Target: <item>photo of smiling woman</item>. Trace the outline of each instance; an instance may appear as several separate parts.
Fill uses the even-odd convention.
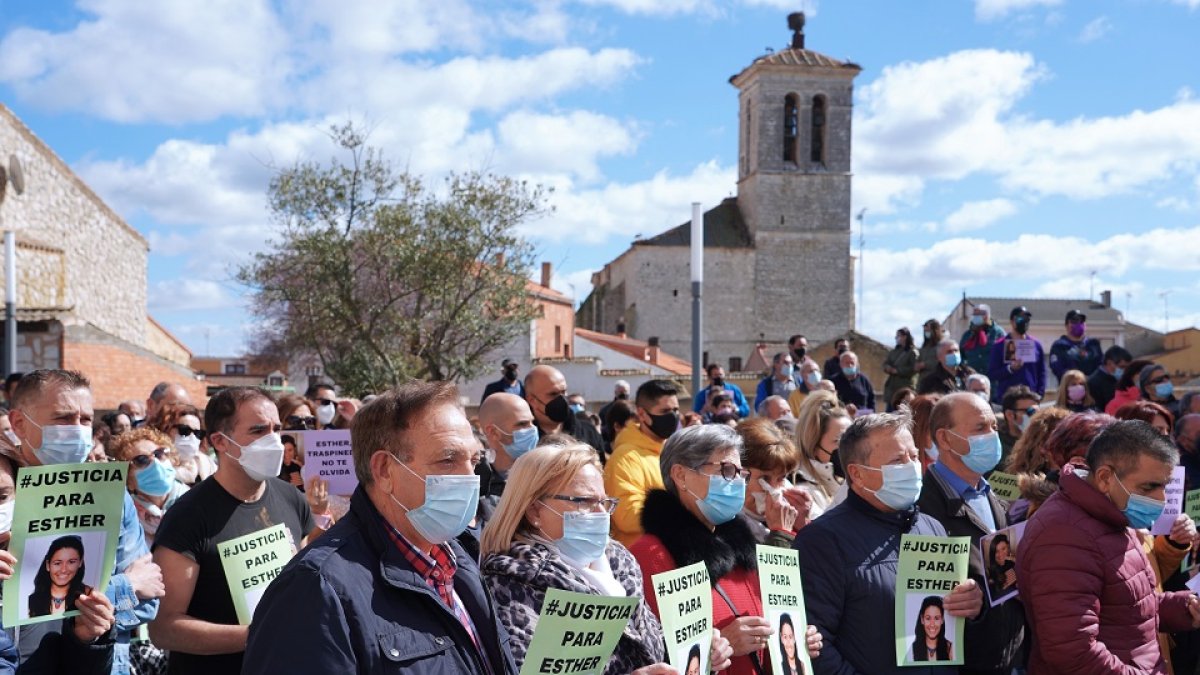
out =
[[[90,590],[83,582],[86,569],[84,558],[84,547],[81,537],[73,535],[58,537],[51,544],[34,579],[34,588],[28,599],[29,617],[55,615],[75,609],[75,600],[82,594]]]
[[[797,650],[795,630],[790,614],[785,612],[779,617],[778,636],[782,657],[779,671],[780,675],[806,675],[806,670]]]
[[[922,600],[914,628],[914,638],[910,648],[909,662],[940,661],[950,661],[954,659],[953,645],[946,635],[946,625],[943,599],[939,596],[927,596]]]

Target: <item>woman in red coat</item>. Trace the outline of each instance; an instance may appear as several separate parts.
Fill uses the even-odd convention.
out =
[[[756,566],[755,537],[745,522],[737,517],[744,505],[746,472],[741,466],[742,441],[736,432],[724,425],[703,425],[679,430],[665,442],[659,459],[665,490],[652,490],[647,496],[642,517],[645,534],[630,549],[642,569],[646,601],[659,614],[652,584],[653,575],[703,561],[710,575],[714,627],[731,643],[734,656],[729,672],[733,675],[755,675],[768,669],[767,645],[774,631],[764,615]],[[810,656],[816,657],[821,645],[820,634],[810,625],[805,636]]]

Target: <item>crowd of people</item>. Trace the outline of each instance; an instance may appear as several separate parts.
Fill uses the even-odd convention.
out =
[[[376,672],[517,674],[526,659],[550,590],[637,600],[604,671],[608,675],[676,673],[689,665],[669,666],[653,575],[702,563],[711,582],[713,639],[703,655],[713,671],[745,675],[800,672],[804,650],[816,673],[951,673],[1000,675],[1062,673],[1200,673],[1200,601],[1185,585],[1196,572],[1197,527],[1181,512],[1161,535],[1148,532],[1162,515],[1173,470],[1182,465],[1186,489],[1200,488],[1200,396],[1175,397],[1169,371],[1116,345],[1103,351],[1075,310],[1048,352],[1028,334],[1029,311],[1014,307],[1007,332],[980,305],[961,341],[947,338],[937,321],[926,322],[922,346],[905,327],[882,365],[888,379],[877,393],[845,338],[823,365],[812,360],[805,336],[793,336],[749,399],[717,363],[707,366],[708,383],[689,397],[674,381],[618,382],[612,400],[592,414],[560,371],[544,364],[523,375],[511,360],[470,417],[452,383],[414,381],[358,402],[320,384],[300,396],[241,386],[219,390],[199,409],[179,384],[165,383],[97,419],[87,378],[70,370],[41,370],[9,378],[0,434],[0,578],[12,578],[23,564],[8,552],[18,473],[27,467],[113,461],[129,464],[114,568],[103,591],[84,584],[85,542],[76,536],[59,536],[42,558],[27,606],[40,617],[77,612],[0,632],[0,673],[281,673]],[[968,538],[971,549],[965,579],[921,601],[904,665],[897,664],[895,612],[901,538],[905,534]],[[279,525],[292,557],[263,592],[249,623],[239,621],[220,544]],[[759,545],[797,552],[807,624],[768,620],[755,551]],[[299,433],[334,429],[348,433],[357,489],[340,496],[316,475],[305,482]],[[1016,478],[1020,497],[1003,499],[988,480],[996,471]],[[946,638],[945,625],[965,618],[963,632]],[[1047,368],[1058,384],[1047,398]],[[1020,539],[1007,528],[1025,523]]]

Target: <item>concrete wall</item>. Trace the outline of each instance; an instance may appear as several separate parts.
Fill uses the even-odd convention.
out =
[[[97,410],[115,409],[122,400],[134,398],[144,400],[156,384],[165,381],[181,384],[188,392],[193,403],[202,409],[207,401],[206,382],[196,379],[190,370],[166,360],[144,349],[102,332],[90,326],[64,326],[62,338],[62,368],[77,370],[85,374],[92,382],[94,405]]]
[[[24,247],[19,250],[18,266],[47,271],[46,275],[21,276],[28,289],[19,289],[18,302],[25,308],[58,299],[57,306],[74,307],[67,320],[72,323],[87,323],[140,347],[146,346],[147,242],[99,199],[70,169],[5,107],[0,104],[0,148],[6,161],[9,154],[16,154],[25,169],[26,193],[18,196],[10,191],[0,212],[3,228],[15,230],[20,239],[61,250],[64,261],[59,263],[54,255]]]
[[[162,326],[147,316],[146,341],[146,348],[155,354],[178,365],[190,367],[192,353]]]

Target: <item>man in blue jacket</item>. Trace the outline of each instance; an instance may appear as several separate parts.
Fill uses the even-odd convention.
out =
[[[947,536],[941,524],[914,508],[922,487],[918,452],[910,431],[910,418],[897,414],[873,414],[859,418],[846,430],[839,444],[839,455],[850,489],[846,500],[799,531],[794,541],[804,581],[804,593],[808,622],[820,631],[825,645],[813,663],[817,675],[928,675],[959,672],[957,666],[901,667],[896,666],[894,613],[900,534]],[[982,593],[975,580],[960,583],[944,599],[944,610],[955,617],[975,618],[982,612]]]
[[[458,391],[451,383],[415,381],[381,395],[357,413],[352,430],[352,452],[359,485],[351,499],[350,513],[291,561],[269,587],[254,613],[241,673],[365,673],[369,672],[517,674],[505,631],[496,620],[494,607],[482,584],[478,566],[455,540],[465,529],[478,507],[479,483],[474,471],[482,450],[458,402]]]
[[[711,389],[723,390],[730,395],[737,409],[739,418],[747,418],[750,414],[750,409],[743,393],[739,386],[734,383],[726,381],[724,368],[718,364],[712,363],[706,367],[706,373],[710,380],[710,385],[699,390],[694,396],[693,411],[703,415],[705,406],[708,402],[709,393]]]

